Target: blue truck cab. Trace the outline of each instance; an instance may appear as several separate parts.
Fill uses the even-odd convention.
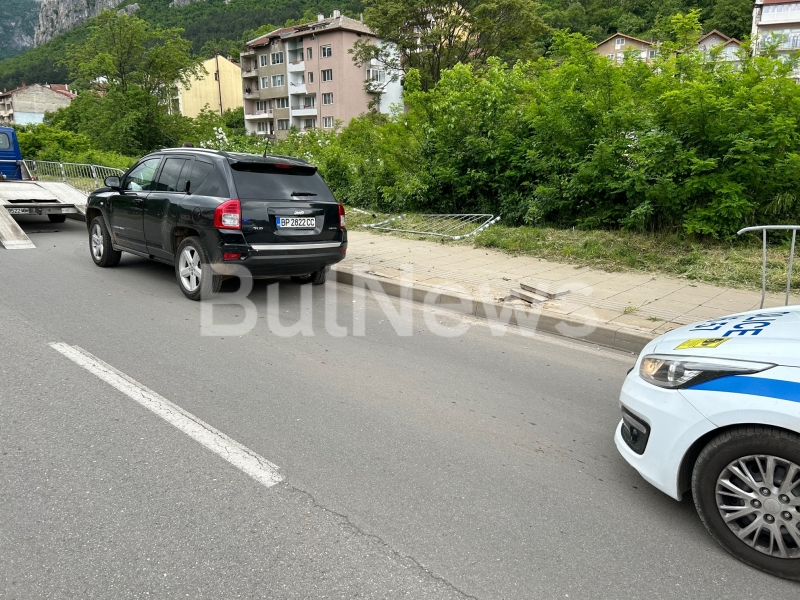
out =
[[[22,166],[21,168],[22,157],[15,130],[9,127],[0,127],[0,179],[22,179]]]

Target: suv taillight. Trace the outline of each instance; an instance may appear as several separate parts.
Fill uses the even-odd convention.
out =
[[[214,218],[214,227],[220,229],[241,229],[241,207],[239,199],[231,199],[221,204],[215,209]]]
[[[341,229],[345,228],[345,210],[343,205],[339,203],[338,207],[339,217],[339,228]]]

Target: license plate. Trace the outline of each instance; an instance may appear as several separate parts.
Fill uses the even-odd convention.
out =
[[[11,214],[30,214],[29,209],[30,208],[7,208],[8,213]]]
[[[315,217],[277,217],[276,219],[278,228],[292,228],[313,229],[316,225],[316,221]]]

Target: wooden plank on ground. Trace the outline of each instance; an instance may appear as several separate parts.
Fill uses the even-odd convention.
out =
[[[35,246],[12,216],[6,210],[4,206],[0,205],[0,242],[7,250],[18,249],[24,249],[35,248]]]

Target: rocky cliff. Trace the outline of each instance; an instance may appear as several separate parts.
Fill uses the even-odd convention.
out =
[[[34,40],[34,33],[41,0],[0,0],[0,60],[13,56],[33,46]]]
[[[97,15],[101,11],[114,8],[123,2],[123,0],[41,0],[41,6],[38,22],[34,38],[34,45],[38,46],[49,41],[61,33],[69,30],[83,23],[90,18]]]

